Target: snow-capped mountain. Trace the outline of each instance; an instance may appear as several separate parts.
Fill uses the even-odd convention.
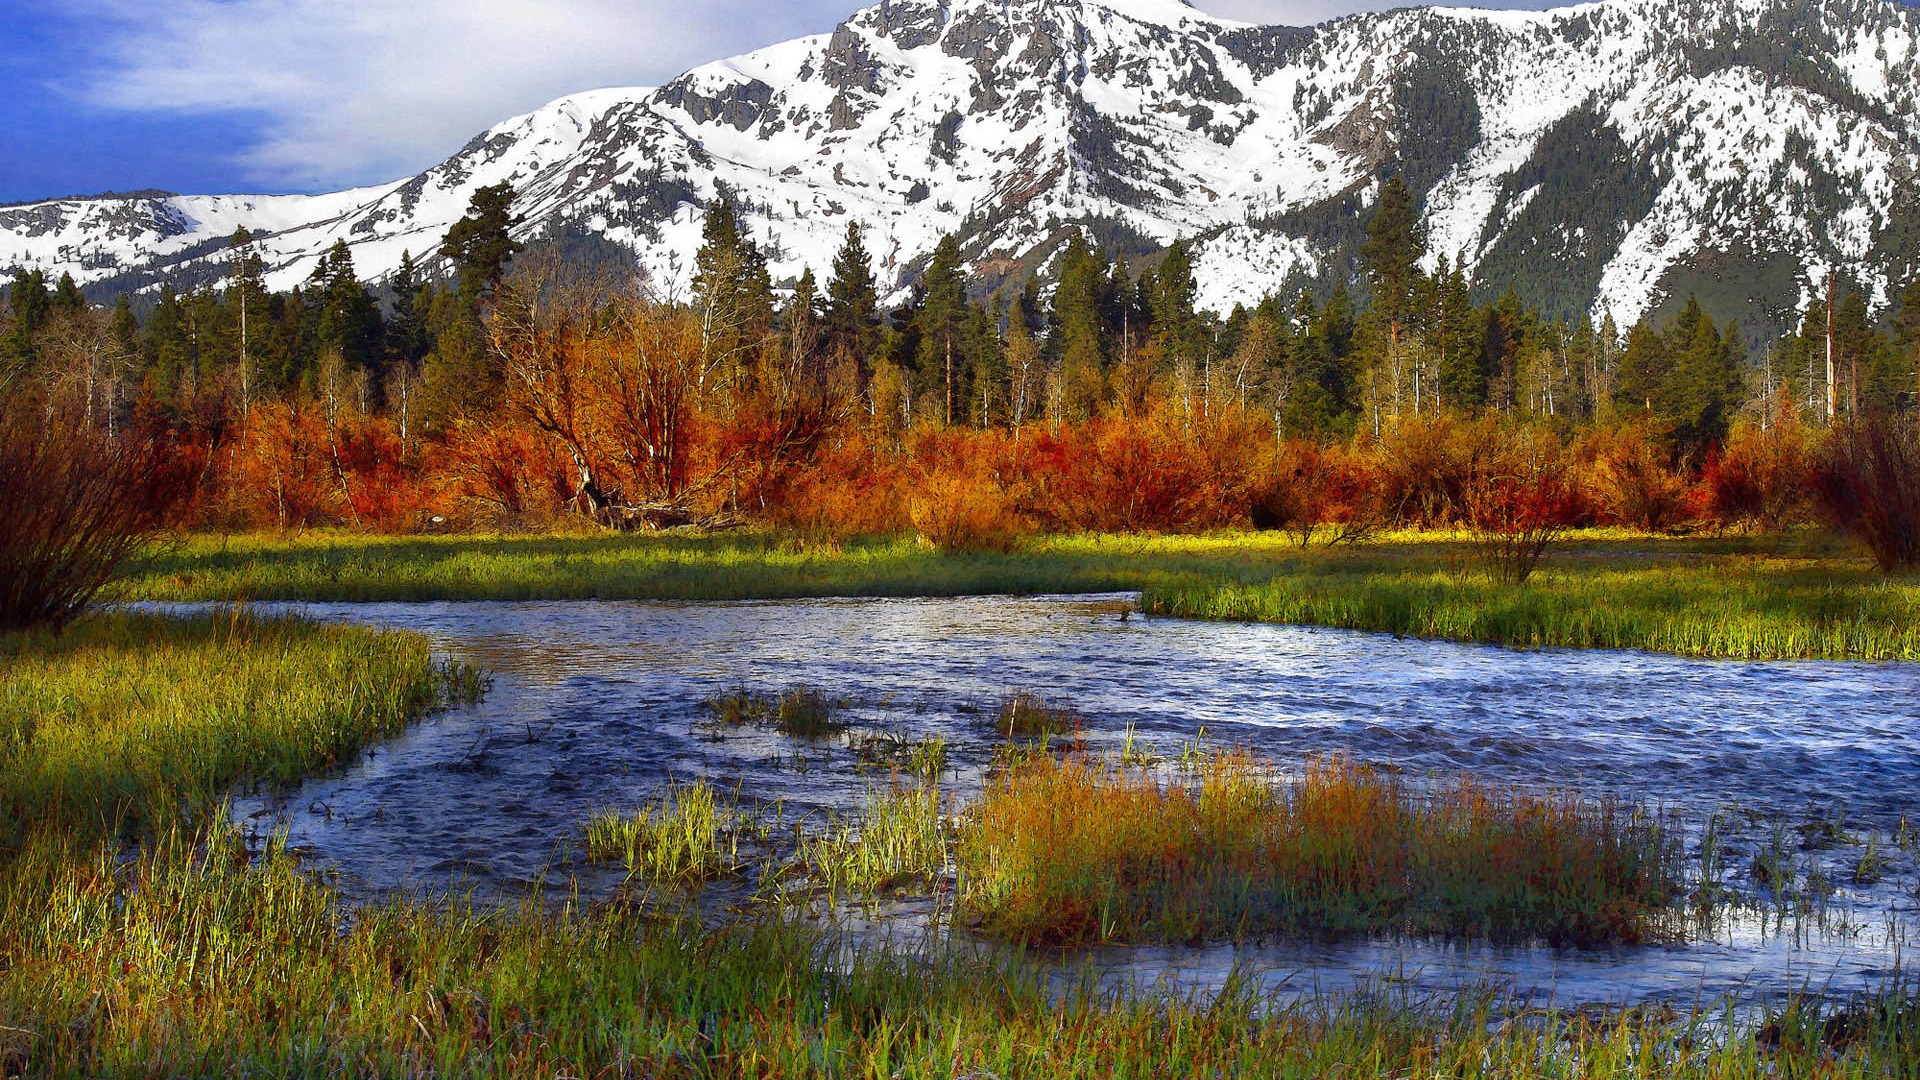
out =
[[[632,247],[657,291],[686,291],[706,203],[725,192],[768,254],[776,281],[826,269],[850,219],[863,223],[882,283],[909,283],[942,234],[957,232],[978,278],[989,282],[1042,265],[1073,228],[1132,254],[1193,238],[1203,303],[1219,310],[1348,266],[1379,176],[1398,171],[1423,195],[1433,255],[1463,262],[1484,292],[1512,287],[1548,310],[1609,310],[1623,325],[1681,291],[1699,291],[1729,310],[1766,302],[1776,319],[1835,267],[1865,284],[1876,307],[1915,272],[1920,232],[1920,15],[1887,0],[1612,0],[1544,12],[1420,9],[1352,16],[1313,28],[1259,27],[1214,18],[1174,0],[887,0],[834,29],[693,69],[664,86],[578,93],[490,128],[445,162],[403,182],[321,196],[118,196],[0,207],[0,268],[18,263],[119,285],[215,276],[236,225],[257,233],[276,288],[301,281],[335,239],[347,239],[363,277],[394,268],[403,252],[430,253],[479,185],[511,181],[530,235],[555,227],[590,230]]]

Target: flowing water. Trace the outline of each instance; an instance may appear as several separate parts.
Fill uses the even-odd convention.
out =
[[[1488,982],[1559,1003],[1711,1000],[1731,992],[1753,1000],[1806,988],[1837,993],[1876,987],[1899,971],[1905,926],[1914,919],[1920,867],[1896,842],[1909,818],[1920,824],[1920,665],[1707,662],[1638,653],[1510,650],[1306,628],[1141,618],[1129,597],[830,599],[730,603],[536,602],[275,605],[304,615],[421,631],[444,653],[487,668],[495,680],[484,702],[433,719],[294,793],[239,801],[235,814],[259,826],[284,825],[293,844],[359,892],[457,887],[496,897],[563,883],[593,894],[613,887],[620,874],[571,860],[591,810],[634,807],[671,778],[707,778],[755,803],[780,800],[786,820],[854,810],[885,774],[863,769],[849,744],[865,732],[948,739],[952,790],[976,792],[994,743],[993,706],[1012,689],[1030,689],[1078,707],[1093,749],[1118,749],[1126,729],[1164,754],[1196,741],[1247,748],[1283,763],[1333,751],[1421,778],[1458,775],[1624,796],[1675,812],[1691,824],[1690,855],[1707,820],[1717,818],[1719,861],[1754,900],[1685,944],[1593,951],[1416,942],[1104,949],[1059,961],[1091,964],[1105,979],[1209,989],[1236,969],[1268,986],[1311,992],[1382,983],[1433,991]],[[714,732],[702,703],[734,688],[773,693],[794,685],[813,685],[844,701],[854,732],[811,744],[764,731]],[[1773,903],[1749,873],[1763,847],[1827,888],[1799,890],[1815,902]],[[1851,883],[1867,836],[1890,861],[1878,884]],[[919,925],[925,904],[897,909],[897,925]]]

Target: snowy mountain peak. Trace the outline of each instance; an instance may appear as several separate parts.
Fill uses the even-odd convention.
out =
[[[1920,221],[1912,196],[1920,170],[1920,34],[1914,10],[1881,0],[1609,0],[1537,13],[1439,7],[1350,16],[1315,28],[1257,27],[1215,18],[1176,0],[894,0],[857,12],[834,30],[699,66],[660,87],[588,91],[492,126],[447,160],[404,182],[319,197],[129,197],[0,208],[0,266],[19,262],[115,288],[218,278],[223,238],[242,223],[258,235],[277,287],[299,282],[334,240],[348,240],[363,275],[386,273],[405,251],[429,253],[478,185],[511,182],[529,234],[584,229],[630,246],[656,289],[685,292],[706,204],[731,197],[781,280],[827,267],[850,219],[863,223],[883,282],[907,285],[942,234],[955,233],[982,284],[1033,270],[1076,229],[1123,253],[1146,254],[1179,238],[1192,239],[1204,302],[1219,309],[1348,270],[1375,182],[1396,171],[1422,194],[1433,256],[1461,262],[1488,293],[1511,286],[1548,311],[1609,311],[1622,323],[1689,291],[1757,324],[1776,323],[1833,264],[1860,278],[1879,301],[1913,273]]]

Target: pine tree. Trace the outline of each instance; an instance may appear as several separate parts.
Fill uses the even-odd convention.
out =
[[[450,227],[442,239],[441,255],[449,261],[462,295],[475,304],[491,300],[514,256],[524,249],[524,245],[513,239],[510,232],[525,220],[513,214],[514,191],[510,182],[503,182],[477,188],[471,195],[466,215]]]
[[[1341,363],[1350,312],[1343,289],[1323,309],[1304,288],[1294,302],[1291,321],[1293,330],[1290,352],[1293,385],[1287,401],[1280,407],[1278,425],[1281,431],[1290,435],[1324,434],[1338,429],[1348,412],[1346,374]]]
[[[1666,370],[1658,377],[1654,391],[1655,413],[1672,424],[1675,438],[1683,451],[1698,451],[1723,438],[1741,397],[1742,385],[1738,358],[1742,355],[1737,328],[1731,327],[1732,341],[1721,332],[1693,298],[1670,329]]]
[[[1524,305],[1514,289],[1508,288],[1487,311],[1483,319],[1482,366],[1486,379],[1486,403],[1489,407],[1502,410],[1510,409],[1517,403],[1518,367],[1521,357],[1533,347],[1537,329],[1537,318]]]
[[[1389,327],[1389,348],[1399,350],[1402,327],[1409,317],[1420,272],[1417,266],[1425,251],[1424,230],[1415,208],[1411,192],[1402,178],[1396,174],[1381,185],[1378,203],[1366,229],[1366,238],[1360,247],[1359,254],[1373,289],[1373,306],[1381,311]]]
[[[431,347],[424,305],[430,301],[421,285],[419,270],[409,251],[403,250],[402,260],[386,284],[391,294],[390,312],[385,322],[386,369],[389,382],[387,389],[388,406],[397,418],[399,435],[404,446],[410,436],[415,408],[414,401],[422,374],[422,364]]]
[[[1488,377],[1482,341],[1487,319],[1472,303],[1465,275],[1457,265],[1448,271],[1443,262],[1435,286],[1435,310],[1434,347],[1437,354],[1438,396],[1441,407],[1465,411],[1475,410],[1485,405],[1487,399]]]
[[[703,229],[703,244],[696,254],[696,272],[693,282],[693,304],[701,319],[703,357],[708,368],[720,370],[722,380],[744,391],[756,356],[773,331],[773,304],[771,283],[764,255],[741,231],[732,202],[722,197],[709,206]]]
[[[1103,307],[1110,288],[1105,261],[1077,232],[1071,236],[1060,260],[1059,279],[1053,296],[1049,324],[1048,344],[1060,383],[1060,407],[1066,420],[1082,420],[1095,413],[1105,396],[1106,356],[1102,341],[1104,328]]]
[[[30,271],[16,267],[8,293],[12,324],[5,350],[13,370],[28,370],[37,366],[38,352],[37,337],[48,322],[53,299],[47,288],[44,273],[36,269]]]
[[[71,316],[87,309],[88,305],[85,297],[70,273],[63,272],[52,294],[49,307],[53,314]]]
[[[1896,342],[1905,361],[1900,377],[1902,384],[1901,399],[1912,405],[1916,416],[1920,416],[1920,280],[1916,280],[1905,288],[1901,294],[1895,321]]]
[[[940,400],[945,425],[967,418],[971,369],[964,332],[970,314],[957,239],[950,234],[940,239],[920,283],[922,299],[917,312],[919,393],[923,400]]]
[[[256,321],[264,312],[264,263],[253,246],[253,236],[246,228],[237,228],[230,240],[231,255],[226,302],[234,314],[237,369],[242,413],[248,413],[258,391],[253,337]]]
[[[827,297],[824,328],[829,348],[852,361],[863,374],[872,355],[877,320],[877,291],[861,228],[857,222],[849,222],[842,246],[836,254],[826,292]]]
[[[1202,348],[1202,332],[1194,308],[1196,289],[1190,256],[1185,241],[1175,241],[1169,248],[1152,275],[1149,301],[1156,352],[1170,365],[1190,365],[1199,362]]]
[[[187,315],[171,283],[162,285],[159,300],[147,321],[144,350],[146,365],[159,395],[182,407],[197,388],[198,365]]]
[[[374,298],[356,274],[350,248],[344,240],[338,240],[321,261],[310,279],[310,302],[314,304],[314,314],[317,355],[338,354],[346,375],[354,380],[355,401],[365,408],[378,406],[384,386],[384,364],[383,321]]]

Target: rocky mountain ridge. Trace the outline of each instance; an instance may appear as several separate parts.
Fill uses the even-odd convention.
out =
[[[1039,268],[1073,229],[1142,257],[1181,237],[1193,241],[1202,303],[1218,310],[1347,272],[1378,178],[1398,171],[1422,195],[1432,255],[1465,264],[1483,295],[1511,287],[1548,312],[1609,312],[1623,325],[1688,293],[1757,324],[1781,322],[1836,267],[1881,305],[1916,272],[1920,243],[1920,16],[1887,0],[1612,0],[1543,12],[1426,8],[1350,16],[1313,28],[1251,26],[1212,17],[1174,0],[886,0],[834,29],[695,68],[663,86],[578,93],[488,129],[447,160],[405,181],[321,196],[123,196],[0,207],[0,267],[26,264],[106,289],[217,279],[235,226],[253,230],[277,288],[300,282],[334,241],[347,240],[363,277],[391,271],[404,251],[429,253],[479,185],[511,181],[529,234],[589,232],[630,247],[654,289],[669,296],[687,291],[705,204],[725,194],[768,254],[776,281],[826,269],[850,219],[863,223],[882,284],[910,284],[941,235],[955,232],[981,285]]]

